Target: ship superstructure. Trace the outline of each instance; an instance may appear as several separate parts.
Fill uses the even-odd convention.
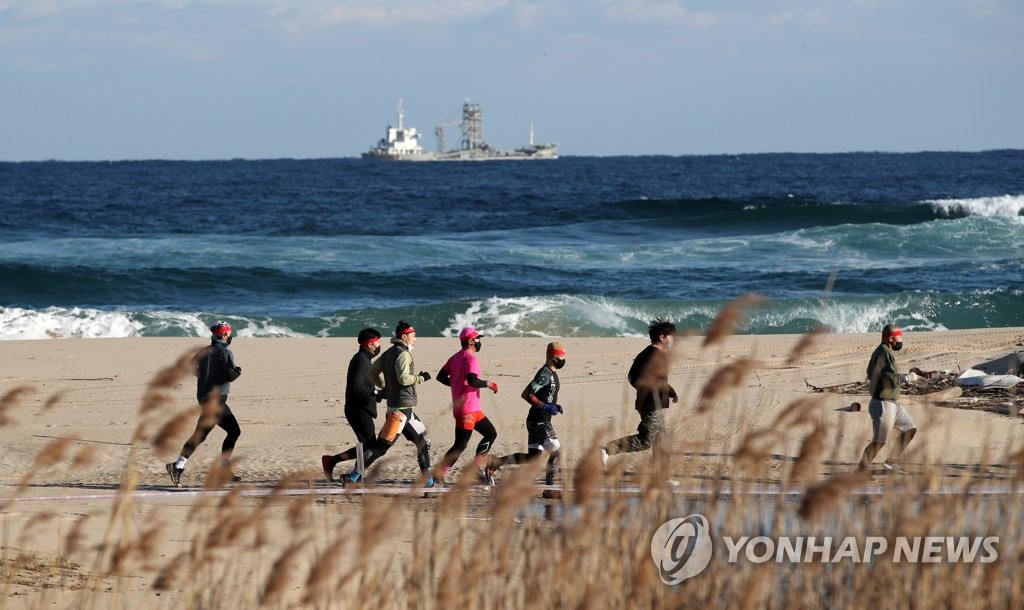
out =
[[[362,154],[363,158],[394,160],[427,160],[435,155],[422,147],[420,143],[421,135],[416,128],[404,126],[404,109],[401,99],[397,107],[398,127],[388,125],[386,129],[386,136],[378,141],[377,145]]]

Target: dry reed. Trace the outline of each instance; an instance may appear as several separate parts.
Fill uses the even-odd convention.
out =
[[[7,413],[19,405],[24,396],[35,391],[35,387],[28,385],[21,385],[13,388],[4,393],[0,398],[0,426],[6,426],[15,422]]]
[[[295,570],[299,553],[309,540],[303,539],[290,546],[276,559],[260,595],[260,606],[277,603],[290,583]]]
[[[710,326],[703,343],[704,348],[719,343],[729,336],[733,334],[739,322],[743,320],[748,309],[766,304],[770,301],[759,295],[753,294],[746,294],[735,298],[722,308]]]
[[[786,364],[791,365],[800,360],[801,357],[811,349],[819,336],[831,332],[831,328],[825,325],[818,325],[800,337],[797,343],[792,349],[786,360]]]
[[[827,447],[828,427],[820,422],[803,440],[796,460],[794,461],[790,476],[790,481],[806,481],[817,477],[819,473]]]
[[[799,516],[807,521],[821,518],[828,512],[837,507],[850,491],[861,486],[870,481],[870,477],[862,473],[849,473],[836,475],[820,483],[808,488],[798,511]]]
[[[757,361],[750,358],[743,357],[718,369],[703,388],[697,402],[697,412],[703,414],[710,410],[723,394],[741,385],[747,376],[758,365]]]

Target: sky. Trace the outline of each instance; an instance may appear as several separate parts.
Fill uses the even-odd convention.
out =
[[[357,156],[382,137],[401,99],[407,124],[422,131],[425,148],[435,149],[434,125],[459,117],[465,99],[481,104],[487,142],[502,148],[526,144],[532,122],[537,142],[558,142],[561,155],[669,155],[807,152],[1024,149],[1024,2],[1017,0],[307,0],[0,0],[0,161],[45,160],[337,158]]]

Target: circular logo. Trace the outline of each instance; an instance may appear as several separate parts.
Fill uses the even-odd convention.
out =
[[[651,543],[651,555],[659,571],[659,576],[664,583],[670,585],[678,585],[687,579],[700,573],[709,565],[713,549],[707,520],[703,515],[694,514],[683,518],[672,519],[662,524],[654,533]]]

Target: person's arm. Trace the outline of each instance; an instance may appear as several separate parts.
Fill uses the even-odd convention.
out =
[[[444,385],[449,386],[451,385],[450,376],[446,368],[442,367],[438,372],[435,379]]]
[[[350,362],[347,382],[352,388],[357,395],[367,398],[373,397],[375,388],[374,384],[370,381],[370,361],[361,354],[357,353]]]
[[[469,366],[466,379],[467,384],[475,388],[490,388],[495,393],[499,392],[497,382],[484,380],[480,378],[481,370],[480,364],[478,358],[473,358]]]
[[[466,380],[467,384],[472,387],[484,389],[489,387],[491,382],[479,378],[479,376],[475,373],[468,373]]]
[[[646,378],[649,358],[649,353],[646,349],[638,355],[634,360],[630,368],[627,376],[630,384],[633,388],[639,390],[642,386],[646,386],[647,382]]]
[[[222,373],[225,379],[229,382],[236,380],[241,375],[241,368],[235,365],[232,352],[225,348],[222,352]]]
[[[385,381],[382,372],[382,359],[380,358],[372,362],[367,373],[367,378],[374,386],[383,388],[385,385]]]
[[[882,368],[883,386],[887,389],[899,388],[900,384],[900,377],[896,365],[895,356],[891,351],[887,351],[884,360]]]
[[[543,402],[536,394],[541,388],[547,385],[550,381],[548,377],[549,373],[548,369],[545,367],[540,369],[531,382],[526,386],[521,395],[523,399],[531,405],[539,407],[543,405]]]
[[[426,380],[423,376],[414,374],[412,369],[413,361],[411,355],[406,351],[402,351],[398,356],[395,363],[398,382],[402,387],[410,386],[422,383]]]

